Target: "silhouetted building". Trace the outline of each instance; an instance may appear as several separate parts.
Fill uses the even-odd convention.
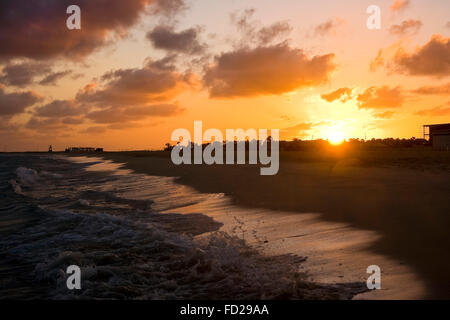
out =
[[[424,138],[428,138],[433,148],[441,150],[450,150],[450,123],[445,124],[423,125]]]

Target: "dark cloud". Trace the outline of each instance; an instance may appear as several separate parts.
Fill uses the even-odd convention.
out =
[[[450,83],[449,83],[438,86],[424,86],[419,88],[412,91],[413,93],[427,95],[449,95],[450,93]]]
[[[31,129],[65,125],[77,125],[89,120],[95,123],[107,124],[118,123],[125,124],[151,117],[168,117],[184,111],[175,103],[166,103],[188,85],[189,76],[177,73],[172,66],[174,59],[172,55],[156,61],[148,60],[143,68],[129,69],[121,69],[105,73],[101,78],[99,83],[91,83],[82,88],[73,100],[55,100],[47,104],[34,108],[32,121],[26,126]]]
[[[155,14],[159,14],[168,17],[172,17],[180,12],[185,11],[188,7],[184,0],[155,0],[152,7],[152,12]]]
[[[66,12],[67,7],[75,3],[70,0],[54,0],[40,1],[14,0],[14,1],[0,1],[0,60],[22,57],[37,59],[46,59],[60,56],[74,60],[79,60],[107,43],[111,36],[121,37],[125,35],[127,29],[135,24],[148,5],[152,4],[151,8],[155,14],[173,14],[184,7],[183,0],[95,0],[77,0],[76,4],[81,8],[81,30],[67,30],[66,21],[69,16]]]
[[[314,31],[314,35],[319,36],[337,35],[336,34],[337,30],[343,23],[342,19],[334,18],[326,21],[327,22],[322,23],[315,27]]]
[[[352,88],[348,88],[344,87],[346,88],[341,88],[334,91],[328,94],[323,94],[322,93],[321,98],[329,102],[332,102],[339,99],[340,101],[345,103],[347,101],[352,99],[352,93],[353,89]]]
[[[418,48],[413,53],[408,53],[403,50],[398,50],[393,59],[394,69],[399,72],[411,75],[424,76],[431,76],[444,77],[450,75],[450,39],[439,35],[434,35],[428,43]]]
[[[124,108],[110,108],[103,110],[94,111],[87,114],[86,117],[94,122],[103,124],[110,123],[125,123],[142,119],[150,117],[166,117],[175,115],[183,111],[178,105],[174,104],[154,104],[156,105],[140,106],[135,106]]]
[[[203,80],[205,85],[208,89],[211,97],[224,97],[228,98],[240,96],[250,96],[280,94],[292,91],[299,88],[316,86],[328,81],[331,73],[335,68],[334,59],[334,54],[321,55],[310,58],[300,49],[292,48],[285,43],[276,45],[260,47],[253,49],[244,48],[222,54],[216,57],[214,64],[207,67]]]
[[[85,75],[81,73],[76,73],[78,74],[73,74],[71,77],[72,80],[76,80],[81,78]]]
[[[26,123],[26,128],[38,131],[45,131],[52,130],[56,131],[73,126],[81,124],[84,122],[84,114],[88,110],[73,100],[54,100],[54,101],[34,109],[32,113],[32,118]]]
[[[38,83],[41,85],[56,85],[57,81],[72,73],[72,71],[70,70],[65,70],[67,71],[55,72],[49,74]]]
[[[434,108],[428,109],[426,109],[415,112],[416,115],[423,116],[446,116],[450,115],[450,107],[445,107],[439,106]]]
[[[22,63],[8,64],[3,67],[2,72],[0,76],[0,82],[10,86],[24,87],[30,85],[34,83],[36,77],[41,77],[51,72],[51,66],[47,63],[37,62],[24,62]]]
[[[381,87],[371,87],[367,89],[362,93],[357,96],[357,102],[358,108],[363,109],[379,109],[398,108],[402,106],[404,102],[405,98],[402,91],[400,87],[391,88],[387,86],[383,86]]]
[[[251,44],[259,46],[265,46],[275,41],[279,42],[285,40],[285,38],[292,30],[292,28],[288,22],[284,21],[279,21],[267,26],[261,26],[259,22],[253,19],[254,14],[257,10],[253,9],[247,9],[241,12],[235,12],[230,15],[231,22],[237,29],[241,37],[238,46],[248,46]]]
[[[63,125],[60,123],[59,119],[53,118],[48,118],[44,119],[33,117],[26,123],[25,127],[28,129],[37,130],[39,131],[44,130],[57,130],[62,129]]]
[[[18,114],[23,113],[27,107],[29,107],[42,100],[42,97],[38,94],[32,91],[18,92],[7,93],[4,86],[0,85],[0,116],[10,116]]]
[[[81,115],[84,110],[78,106],[76,102],[72,100],[55,100],[50,103],[36,108],[34,112],[36,116],[42,117],[57,118],[61,118],[70,116],[74,116]]]
[[[149,58],[146,59],[145,63],[153,68],[160,70],[169,71],[176,71],[176,67],[175,63],[176,63],[178,57],[177,54],[170,54],[158,60],[153,60]]]
[[[292,30],[292,28],[288,22],[282,21],[280,22],[276,22],[269,26],[265,27],[263,27],[257,31],[257,33],[258,43],[263,44],[267,44],[279,39],[281,37],[283,37],[289,34]]]
[[[155,48],[175,52],[187,54],[200,54],[204,52],[206,47],[205,45],[200,43],[199,38],[198,40],[200,30],[197,28],[192,28],[177,32],[175,31],[173,27],[165,25],[161,25],[156,27],[151,31],[147,33],[147,37],[152,43]]]
[[[419,31],[423,24],[420,20],[416,20],[410,19],[411,20],[406,20],[401,23],[402,24],[396,25],[392,25],[389,30],[391,34],[398,35],[402,36],[403,35],[410,33],[416,33]]]
[[[179,73],[166,68],[161,68],[159,61],[154,62],[149,62],[144,68],[128,69],[121,69],[104,74],[102,78],[104,83],[99,87],[95,84],[88,85],[76,95],[76,100],[81,103],[85,103],[105,108],[111,106],[145,105],[154,102],[167,101],[177,95],[186,84],[184,76]]]

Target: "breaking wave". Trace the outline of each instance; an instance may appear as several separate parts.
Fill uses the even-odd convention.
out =
[[[13,221],[20,219],[19,228],[3,233],[0,242],[1,269],[12,275],[0,291],[0,298],[13,296],[17,298],[84,299],[278,299],[348,299],[359,292],[365,291],[365,287],[359,283],[340,285],[318,285],[307,281],[306,275],[298,270],[303,258],[290,255],[266,257],[251,248],[242,240],[219,231],[221,224],[202,214],[158,213],[152,207],[153,199],[136,199],[124,197],[123,188],[130,186],[130,177],[83,171],[87,164],[76,164],[51,156],[43,157],[7,159],[6,164],[11,174],[1,178],[11,187],[7,197],[0,198],[0,210],[3,218]],[[71,264],[81,267],[82,289],[73,291],[66,289],[67,269]],[[20,163],[16,169],[13,164]]]

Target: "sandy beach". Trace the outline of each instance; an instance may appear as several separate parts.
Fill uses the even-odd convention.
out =
[[[220,300],[225,299],[248,300],[300,299],[315,300],[347,300],[367,290],[365,283],[357,280],[334,283],[322,283],[310,279],[304,271],[298,269],[307,258],[289,252],[265,254],[234,232],[228,230],[224,223],[204,213],[187,211],[197,204],[206,207],[214,203],[223,212],[231,208],[228,197],[221,194],[205,194],[175,182],[173,178],[136,173],[108,160],[90,157],[67,158],[60,155],[36,154],[1,155],[0,204],[1,217],[0,224],[0,299],[29,299],[72,300],[85,299],[156,300]],[[73,291],[68,287],[66,270],[72,264],[80,267],[81,288]]]
[[[322,159],[291,153],[287,156],[282,156],[278,175],[267,177],[260,176],[257,166],[176,166],[171,163],[167,152],[110,152],[102,154],[102,158],[124,164],[123,168],[154,176],[172,177],[176,183],[187,186],[201,193],[222,194],[230,201],[228,213],[221,212],[212,205],[193,206],[173,211],[183,213],[197,212],[212,216],[215,220],[223,223],[231,234],[240,235],[250,244],[268,254],[294,253],[309,258],[302,265],[315,281],[326,283],[352,281],[365,281],[365,267],[375,263],[382,267],[384,290],[363,294],[358,298],[406,299],[429,298],[448,298],[450,278],[447,273],[450,263],[447,229],[449,222],[450,204],[448,200],[450,189],[446,153],[439,153],[433,159],[427,154],[419,156],[406,153],[400,157],[393,152],[367,158],[378,160],[370,162],[361,157],[334,157]]]

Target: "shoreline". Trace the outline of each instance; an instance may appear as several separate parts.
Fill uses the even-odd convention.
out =
[[[232,197],[235,204],[249,208],[259,208],[297,212],[321,212],[321,220],[347,224],[358,229],[377,231],[382,236],[367,248],[375,254],[386,255],[412,267],[427,284],[426,298],[448,298],[449,277],[445,272],[449,263],[445,229],[448,218],[442,215],[450,210],[446,197],[449,193],[449,187],[446,183],[447,171],[430,172],[413,169],[366,167],[345,163],[296,162],[282,161],[279,175],[274,177],[261,177],[256,174],[258,166],[173,166],[164,155],[149,153],[118,152],[100,154],[102,158],[118,163],[125,163],[124,168],[131,169],[136,172],[159,176],[177,177],[176,182],[190,186],[201,192],[214,193],[222,192]],[[425,217],[431,211],[438,219],[430,220]],[[425,188],[440,191],[436,193],[424,192]],[[358,215],[360,209],[365,212],[364,216]],[[433,252],[428,252],[430,246],[434,248]]]
[[[304,258],[289,254],[265,256],[237,237],[220,231],[221,223],[205,215],[197,213],[164,213],[152,210],[150,198],[138,199],[126,196],[119,192],[103,190],[105,180],[111,182],[110,187],[118,188],[132,181],[139,183],[143,190],[151,190],[153,180],[137,175],[125,175],[121,172],[114,172],[104,174],[100,164],[93,170],[79,170],[83,165],[73,167],[67,158],[57,161],[59,170],[45,171],[46,158],[39,158],[39,165],[30,158],[23,170],[15,170],[15,175],[8,174],[13,180],[1,181],[9,196],[25,206],[23,211],[15,210],[14,215],[2,216],[1,243],[2,253],[1,274],[8,277],[2,280],[0,298],[30,299],[214,299],[262,300],[267,299],[350,299],[359,293],[367,291],[364,282],[325,284],[310,281],[298,269]],[[64,271],[71,263],[80,266],[82,273],[82,291],[76,292],[66,289]],[[71,180],[71,189],[67,194],[65,178]],[[11,207],[7,202],[1,202],[2,206]],[[59,197],[54,195],[62,192]]]

